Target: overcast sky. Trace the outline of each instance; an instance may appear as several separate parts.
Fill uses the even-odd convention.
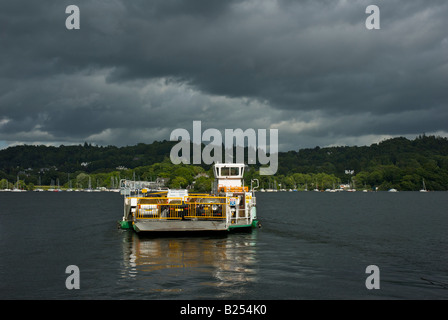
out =
[[[88,142],[100,145],[132,145],[170,139],[171,130],[183,128],[191,132],[194,119],[202,121],[202,129],[278,129],[280,152],[308,147],[340,145],[369,145],[389,137],[404,136],[411,138],[423,133],[448,136],[448,0],[303,0],[136,0],[66,1],[42,0],[12,1],[0,0],[0,148],[17,144],[67,145]],[[80,8],[80,30],[68,30],[65,25],[67,6],[73,4]],[[381,30],[368,30],[365,25],[368,5],[379,5]]]

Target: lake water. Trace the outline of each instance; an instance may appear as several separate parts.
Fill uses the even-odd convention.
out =
[[[117,229],[117,222],[122,217],[123,199],[118,193],[38,192],[17,193],[0,192],[0,299],[7,299],[233,299],[255,300],[360,299],[448,299],[448,192],[349,193],[301,192],[257,193],[257,210],[262,227],[251,232],[221,235],[166,237],[140,236],[130,230]],[[67,290],[65,283],[68,275],[65,268],[75,264],[80,270],[80,290]],[[379,269],[379,289],[367,290],[366,285],[366,267],[375,264]]]

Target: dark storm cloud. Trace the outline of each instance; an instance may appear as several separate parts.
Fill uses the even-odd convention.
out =
[[[106,144],[132,144],[153,139],[168,139],[170,131],[179,127],[190,129],[193,120],[202,120],[205,126],[219,128],[278,128],[282,145],[287,149],[308,146],[370,140],[390,135],[410,135],[425,132],[447,132],[448,35],[448,3],[444,1],[324,1],[261,0],[205,1],[195,0],[117,1],[0,1],[0,139],[9,143],[43,141],[81,142],[87,139]],[[381,8],[381,30],[370,31],[365,28],[365,8],[375,3]],[[68,31],[65,27],[65,8],[73,3],[81,9],[81,29]]]

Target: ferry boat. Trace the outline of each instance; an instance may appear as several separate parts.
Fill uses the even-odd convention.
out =
[[[121,180],[121,195],[124,195],[124,215],[118,226],[124,229],[132,229],[138,232],[168,232],[191,231],[229,231],[249,229],[259,226],[256,211],[256,201],[255,192],[259,185],[259,181],[255,179],[251,181],[250,187],[244,185],[243,179],[245,164],[218,163],[213,165],[213,170],[215,179],[210,193],[192,193],[186,189],[172,189],[162,190],[152,182]]]

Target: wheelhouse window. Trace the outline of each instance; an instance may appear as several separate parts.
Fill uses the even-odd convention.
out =
[[[215,177],[234,177],[239,178],[243,176],[244,172],[244,167],[242,166],[217,166],[214,168],[215,172]]]
[[[223,176],[239,176],[240,174],[240,168],[238,167],[224,167],[220,168],[220,175]]]

